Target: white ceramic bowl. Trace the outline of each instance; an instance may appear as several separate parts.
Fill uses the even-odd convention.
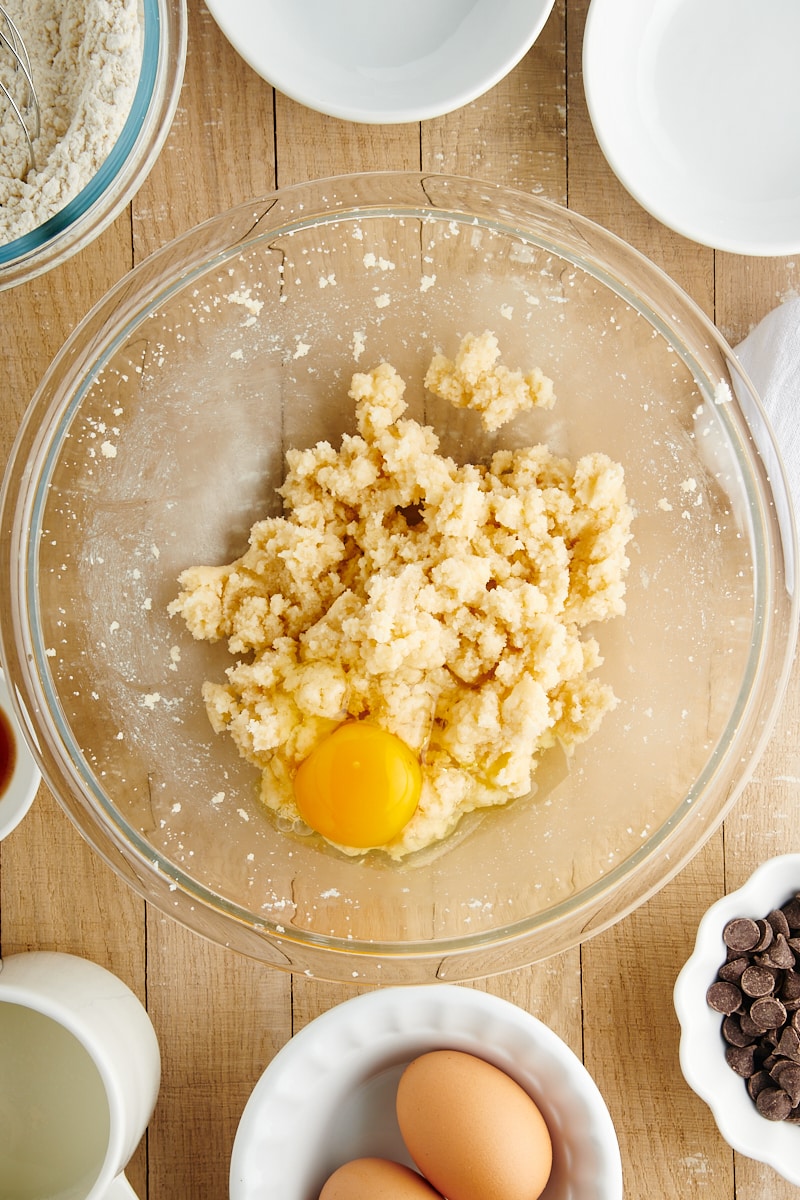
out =
[[[701,0],[680,4],[662,0],[591,0],[583,46],[583,79],[590,116],[600,146],[619,180],[645,209],[670,228],[700,243],[728,252],[761,255],[786,255],[800,250],[800,141],[796,135],[800,114],[800,92],[796,80],[796,57],[800,28],[800,9],[795,0],[773,0],[759,5],[727,0]]]
[[[622,1173],[619,1149],[612,1121],[598,1088],[578,1058],[553,1031],[521,1008],[490,994],[460,986],[433,984],[377,990],[354,997],[320,1016],[292,1038],[267,1067],[244,1109],[234,1142],[230,1175],[230,1200],[313,1200],[332,1171],[345,1162],[365,1154],[387,1157],[413,1165],[402,1142],[395,1115],[395,1091],[404,1066],[421,1053],[440,1048],[461,1050],[484,1058],[514,1078],[533,1098],[549,1125],[554,1148],[553,1170],[541,1200],[622,1200]]]
[[[681,1029],[680,1048],[681,1069],[688,1084],[708,1106],[724,1139],[735,1150],[752,1159],[768,1164],[791,1183],[800,1186],[800,1127],[785,1122],[771,1121],[761,1115],[747,1092],[744,1081],[734,1073],[725,1060],[725,1045],[721,1033],[721,1016],[707,1004],[706,993],[727,953],[721,933],[728,921],[739,916],[760,919],[783,904],[800,890],[800,857],[800,853],[775,857],[762,864],[741,888],[721,898],[705,914],[699,924],[694,951],[677,978],[674,991],[674,1003]]]
[[[469,103],[495,85],[517,64],[538,37],[555,0],[406,0],[403,4],[376,4],[369,0],[306,0],[301,4],[288,4],[283,0],[209,0],[207,5],[224,34],[253,69],[284,94],[315,110],[341,119],[365,123],[401,123],[436,117]]]
[[[27,744],[21,733],[4,673],[0,667],[0,736],[2,740],[4,769],[0,778],[0,842],[21,822],[31,806],[37,791],[41,777]]]

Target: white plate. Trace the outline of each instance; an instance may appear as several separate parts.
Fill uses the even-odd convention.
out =
[[[584,85],[591,119],[601,148],[617,177],[643,207],[672,229],[700,243],[740,254],[785,255],[800,250],[800,3],[796,0],[592,0],[586,23],[583,56]]]
[[[707,1005],[706,993],[726,955],[722,932],[729,919],[742,916],[760,919],[783,904],[800,889],[800,854],[787,854],[770,859],[760,866],[741,888],[724,896],[708,909],[699,923],[694,950],[679,974],[674,987],[674,1005],[681,1029],[679,1056],[682,1072],[691,1089],[707,1104],[724,1139],[733,1149],[754,1160],[768,1164],[791,1183],[800,1187],[800,1128],[792,1124],[770,1121],[761,1116],[746,1090],[744,1081],[734,1073],[725,1060],[725,1046],[721,1034],[721,1016]]]
[[[578,1058],[555,1033],[531,1015],[507,1001],[472,988],[436,984],[381,989],[351,998],[311,1022],[280,1050],[258,1082],[244,1110],[234,1142],[230,1174],[230,1200],[316,1200],[327,1177],[342,1163],[363,1155],[387,1157],[410,1164],[395,1118],[395,1091],[404,1066],[421,1052],[444,1047],[477,1054],[510,1075],[533,1096],[553,1134],[555,1164],[541,1200],[622,1200],[622,1173],[619,1149],[613,1124],[600,1092]]]
[[[207,0],[207,6],[225,35],[254,70],[281,92],[311,108],[346,120],[369,123],[411,122],[442,115],[470,102],[494,86],[520,61],[539,35],[555,0],[403,0],[403,4],[364,0]]]
[[[0,706],[13,738],[13,767],[11,776],[6,787],[0,794],[0,842],[18,825],[32,805],[40,780],[40,774],[26,743],[19,730],[4,673],[0,667]]]

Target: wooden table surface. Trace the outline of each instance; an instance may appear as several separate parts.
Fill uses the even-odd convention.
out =
[[[588,0],[559,0],[535,46],[516,69],[488,94],[449,116],[419,124],[368,126],[327,119],[274,92],[229,47],[200,0],[190,0],[189,52],[180,106],[165,150],[130,207],[99,239],[59,269],[0,296],[0,433],[4,463],[22,413],[45,367],[84,312],[133,265],[169,239],[228,206],[298,181],[357,170],[396,169],[443,171],[503,182],[567,205],[617,233],[650,257],[689,292],[734,346],[771,308],[800,290],[798,264],[791,258],[748,258],[713,252],[674,234],[643,212],[617,182],[599,151],[587,113],[581,74],[582,38]],[[139,900],[87,846],[43,786],[30,815],[0,848],[0,947],[4,956],[28,949],[59,949],[88,957],[114,970],[147,1002],[163,1051],[163,1079],[157,1110],[127,1174],[142,1200],[222,1200],[227,1197],[230,1154],[237,1124],[248,1095],[271,1058],[294,1032],[354,989],[287,975],[206,942]],[[705,1200],[793,1200],[798,1192],[771,1170],[732,1153],[718,1134],[709,1112],[684,1083],[678,1065],[678,1029],[670,998],[674,979],[692,946],[699,915],[716,898],[739,885],[764,858],[800,846],[800,670],[796,669],[771,743],[727,822],[683,871],[654,898],[611,930],[561,956],[475,985],[510,999],[545,1021],[582,1057],[608,1102],[621,1144],[627,1200],[700,1196]]]

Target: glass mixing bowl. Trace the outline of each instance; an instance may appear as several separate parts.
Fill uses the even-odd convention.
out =
[[[139,0],[142,41],[142,60],[138,82],[129,114],[115,143],[91,180],[58,212],[29,232],[0,245],[0,291],[33,278],[60,264],[95,239],[119,214],[139,188],[150,171],[167,137],[178,101],[184,72],[187,38],[186,0]]]
[[[393,983],[473,979],[543,959],[611,925],[661,887],[702,844],[737,797],[770,731],[788,674],[796,634],[795,535],[783,474],[757,398],[712,324],[666,276],[625,244],[574,213],[502,187],[437,175],[379,174],[324,180],[290,188],[217,217],[164,248],[123,279],[81,323],[50,367],[26,415],[4,481],[2,571],[11,584],[1,614],[3,662],[31,716],[44,778],[90,843],[144,897],[194,930],[278,967],[332,979]],[[257,800],[257,774],[208,723],[199,688],[233,662],[225,646],[195,642],[166,609],[188,564],[228,562],[244,550],[252,522],[277,512],[285,451],[354,429],[349,376],[386,358],[408,379],[411,412],[436,427],[445,453],[477,461],[501,446],[542,441],[570,458],[599,449],[623,464],[635,514],[626,614],[598,628],[603,678],[613,686],[620,704],[572,757],[549,750],[536,774],[536,794],[464,819],[448,841],[397,864],[375,853],[353,858],[280,828]],[[452,354],[464,333],[495,329],[507,365],[541,367],[555,382],[556,408],[525,415],[489,436],[474,417],[427,396],[420,381],[436,346]]]

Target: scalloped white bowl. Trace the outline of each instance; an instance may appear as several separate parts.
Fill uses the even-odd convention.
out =
[[[773,1122],[761,1116],[747,1093],[743,1080],[734,1073],[725,1060],[725,1045],[721,1033],[721,1018],[706,1003],[706,993],[726,955],[722,932],[727,922],[737,916],[763,917],[800,890],[800,853],[779,856],[768,860],[758,868],[742,887],[726,895],[709,908],[699,923],[694,951],[678,975],[674,990],[674,1003],[681,1030],[679,1055],[682,1073],[690,1087],[707,1104],[724,1139],[733,1149],[754,1160],[768,1164],[793,1185],[800,1186],[800,1127],[782,1122]]]
[[[486,1059],[515,1079],[532,1096],[549,1126],[554,1148],[553,1170],[541,1200],[622,1200],[622,1172],[620,1154],[613,1123],[598,1088],[578,1057],[552,1030],[523,1009],[499,997],[467,987],[435,984],[381,989],[351,998],[311,1022],[282,1048],[260,1078],[245,1107],[234,1142],[230,1175],[230,1200],[310,1200],[318,1194],[327,1177],[342,1163],[363,1155],[378,1155],[413,1165],[403,1144],[393,1109],[397,1083],[405,1065],[421,1053],[440,1048],[458,1049]]]

